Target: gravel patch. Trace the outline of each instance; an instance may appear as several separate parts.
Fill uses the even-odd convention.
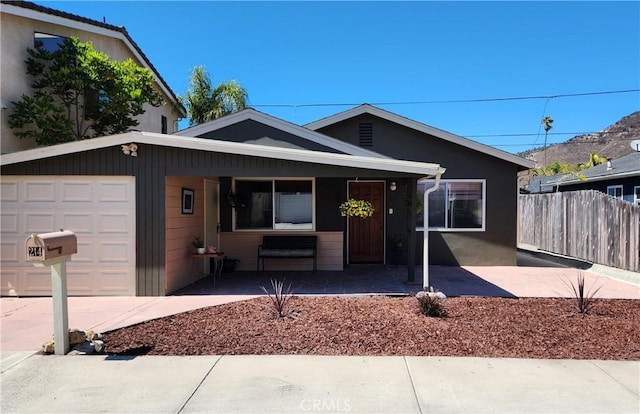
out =
[[[105,333],[106,353],[117,355],[265,355],[380,355],[489,357],[563,359],[640,360],[640,300],[620,300],[598,299],[591,313],[583,317],[574,308],[571,299],[450,298],[446,301],[447,317],[431,318],[419,313],[415,297],[293,297],[289,303],[291,316],[276,319],[267,297],[200,309],[152,320]]]

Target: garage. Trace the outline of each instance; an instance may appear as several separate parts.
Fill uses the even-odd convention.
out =
[[[0,243],[2,296],[51,296],[51,278],[49,268],[36,267],[25,261],[25,235],[43,233],[64,229],[75,232],[78,240],[78,252],[67,265],[68,285],[68,294],[79,296],[131,296],[136,294],[136,247],[135,176],[8,176],[4,175],[0,177],[1,225],[2,239]]]

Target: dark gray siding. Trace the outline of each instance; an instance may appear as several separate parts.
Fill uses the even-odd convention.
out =
[[[343,178],[318,178],[316,181],[316,227],[317,231],[345,231],[346,219],[339,214],[338,207],[346,198],[347,194],[347,180]]]
[[[640,176],[636,177],[631,177],[620,179],[597,181],[587,181],[579,184],[560,186],[560,191],[596,190],[607,194],[607,186],[612,186],[623,185],[623,194],[627,197],[633,199],[634,191],[634,186],[640,186]]]
[[[266,137],[291,144],[297,147],[310,150],[334,153],[339,153],[339,151],[329,147],[322,145],[313,142],[252,120],[247,120],[242,122],[214,131],[200,135],[199,138],[205,138],[236,142],[245,142],[257,140]]]
[[[517,165],[385,120],[368,114],[359,116],[324,128],[317,131],[358,146],[358,125],[362,122],[373,123],[373,146],[367,149],[399,159],[438,163],[447,170],[442,179],[486,179],[486,232],[430,232],[430,258],[432,264],[453,265],[516,265],[517,225]],[[395,232],[395,226],[402,228],[410,225],[408,219],[396,216],[388,222],[388,236]],[[420,263],[422,255],[422,232],[417,234],[416,255]],[[388,248],[389,257],[406,257],[406,253],[392,255]]]
[[[123,156],[119,145],[113,147],[15,164],[1,166],[2,175],[117,175],[136,176],[136,232],[137,296],[152,296],[165,295],[165,176],[239,177],[260,176],[281,177],[294,176],[317,177],[318,219],[318,230],[343,230],[344,219],[340,217],[337,208],[346,196],[346,179],[385,178],[389,173],[360,169],[253,157],[249,155],[234,155],[176,148],[169,148],[150,145],[138,144],[138,157]],[[222,178],[221,183],[221,223],[223,231],[230,231],[231,221],[231,212],[224,200],[229,190],[230,178]]]

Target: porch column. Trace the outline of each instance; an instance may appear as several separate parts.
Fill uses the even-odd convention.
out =
[[[409,211],[407,234],[408,235],[407,239],[408,241],[407,245],[408,251],[407,263],[408,275],[408,282],[415,282],[416,247],[416,237],[417,215],[415,214],[417,206],[417,179],[413,178],[408,180],[408,195],[411,201]]]

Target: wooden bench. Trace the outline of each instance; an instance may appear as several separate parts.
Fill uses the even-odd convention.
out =
[[[260,272],[260,262],[262,259],[262,271],[264,271],[264,258],[277,258],[282,259],[289,258],[293,259],[306,258],[313,258],[313,272],[315,275],[317,264],[317,236],[300,235],[282,236],[284,235],[270,236],[263,236],[262,244],[258,246],[257,267],[258,272]]]

